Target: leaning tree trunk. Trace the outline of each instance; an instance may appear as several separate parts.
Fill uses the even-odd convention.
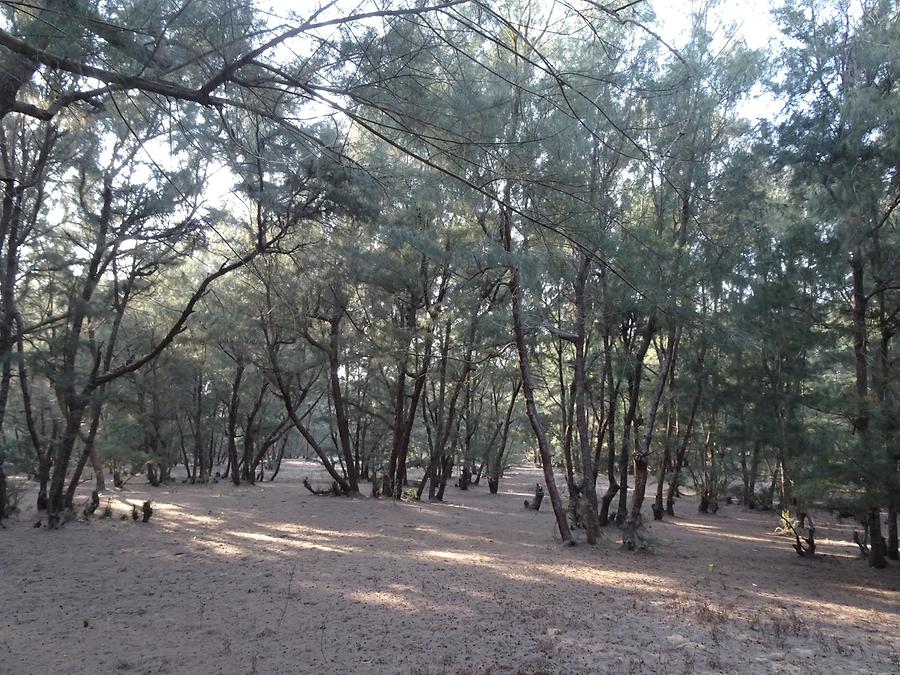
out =
[[[635,424],[639,402],[643,371],[644,360],[652,340],[656,323],[656,313],[655,308],[650,316],[638,350],[634,356],[632,372],[629,384],[629,403],[623,425],[623,436],[621,444],[619,459],[619,503],[616,518],[616,524],[621,526],[625,525],[628,511],[628,471],[632,454],[632,441],[631,434],[638,432]]]
[[[616,445],[615,431],[617,402],[619,389],[615,387],[612,366],[612,354],[608,323],[604,330],[604,343],[605,361],[604,368],[607,380],[607,390],[609,394],[609,399],[607,415],[607,445],[608,449],[607,470],[608,487],[601,500],[598,516],[599,525],[605,526],[608,522],[609,509],[619,489],[619,485],[615,477],[616,455],[615,451]]]
[[[50,454],[40,437],[34,417],[29,380],[24,352],[23,331],[24,324],[20,315],[16,313],[16,323],[18,336],[17,345],[19,387],[23,405],[25,419],[32,445],[38,460],[38,476],[39,486],[37,500],[37,509],[41,511],[46,510],[49,502],[48,493],[48,488],[50,477]],[[51,436],[56,437],[55,432]]]
[[[338,314],[330,320],[328,352],[329,359],[331,391],[337,425],[341,451],[343,455],[347,477],[351,492],[355,494],[359,492],[358,475],[350,438],[349,425],[349,419],[346,412],[339,374],[340,336],[340,319],[342,315]]]
[[[431,309],[432,319],[424,340],[423,356],[420,368],[414,375],[414,384],[408,410],[404,418],[405,385],[403,379],[407,376],[405,360],[402,364],[403,374],[398,382],[395,417],[395,421],[400,421],[395,427],[394,438],[390,467],[390,486],[393,498],[400,499],[406,480],[406,465],[412,432],[418,407],[421,400],[430,365],[436,319],[441,307],[436,304]],[[443,287],[438,298],[442,297]]]
[[[444,386],[446,378],[446,367],[450,325],[449,319],[447,325],[447,341],[443,349],[441,373],[441,394],[438,404],[440,408],[435,431],[437,435],[436,441],[423,477],[417,489],[416,499],[420,501],[426,482],[430,481],[430,498],[442,501],[444,489],[449,472],[453,464],[452,457],[445,461],[445,451],[455,445],[455,440],[451,443],[451,434],[458,434],[457,405],[459,397],[468,379],[471,370],[475,336],[477,331],[478,317],[474,316],[471,321],[468,336],[468,343],[465,355],[464,365],[451,394],[448,409],[445,416],[443,411],[444,397]],[[439,466],[443,471],[439,482],[434,479]]]
[[[508,407],[502,425],[502,429],[500,435],[500,445],[489,469],[489,474],[488,478],[489,490],[491,494],[497,494],[499,487],[499,481],[503,472],[503,462],[506,449],[508,444],[509,432],[511,426],[514,409],[515,404],[521,389],[521,380],[516,380]]]
[[[264,383],[259,392],[250,411],[246,417],[244,426],[243,455],[241,462],[241,478],[251,484],[256,482],[256,471],[258,464],[256,457],[256,442],[259,429],[258,419],[269,384]]]
[[[623,535],[623,543],[627,549],[632,550],[636,547],[636,541],[638,522],[644,498],[648,474],[648,466],[650,451],[650,446],[660,403],[679,343],[681,334],[680,326],[670,330],[668,343],[669,349],[657,379],[655,392],[649,404],[645,420],[645,429],[639,445],[638,451],[634,456],[635,470],[635,483],[632,499],[631,509],[628,515]]]
[[[528,348],[525,341],[523,312],[522,307],[522,290],[520,285],[518,267],[509,265],[510,279],[509,284],[512,306],[512,312],[515,340],[518,354],[523,393],[526,405],[526,413],[537,441],[545,480],[547,494],[550,499],[561,538],[564,543],[574,543],[567,519],[566,511],[562,503],[553,472],[552,451],[535,402]],[[504,211],[504,242],[507,252],[511,253],[511,229],[510,214]]]
[[[70,399],[66,416],[66,422],[62,435],[56,440],[53,456],[53,467],[50,481],[48,505],[48,527],[53,528],[60,526],[65,506],[65,497],[66,475],[83,417],[86,405],[81,398],[73,395]]]
[[[697,388],[690,409],[682,441],[677,451],[671,479],[669,485],[666,502],[666,515],[675,516],[674,503],[679,485],[681,471],[692,440],[693,428],[699,406],[703,393],[703,366],[705,361],[706,343],[702,340],[698,357],[698,363],[700,374],[697,384]]]
[[[677,428],[677,410],[675,404],[674,396],[670,398],[670,408],[668,412],[663,458],[660,464],[655,498],[652,509],[654,520],[662,520],[665,512],[664,503],[665,476],[672,459],[671,454],[672,439],[676,432]]]

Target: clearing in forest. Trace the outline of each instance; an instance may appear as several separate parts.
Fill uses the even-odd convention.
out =
[[[526,511],[522,505],[541,475],[535,468],[516,468],[493,497],[484,486],[448,491],[446,503],[398,503],[388,500],[313,497],[299,483],[318,469],[311,464],[290,460],[278,482],[236,488],[223,482],[206,486],[173,485],[155,489],[138,484],[116,494],[114,519],[67,523],[59,532],[32,528],[27,509],[0,532],[0,594],[3,610],[0,626],[0,673],[381,673],[792,672],[887,673],[900,671],[900,575],[897,568],[875,571],[858,558],[851,540],[853,525],[824,517],[818,524],[821,556],[811,560],[795,556],[787,539],[773,535],[774,516],[725,505],[716,515],[699,515],[691,497],[677,501],[679,517],[652,524],[646,552],[622,552],[619,530],[608,526],[598,547],[561,548],[555,541],[551,510]],[[119,519],[128,505],[153,498],[156,512],[148,524]]]

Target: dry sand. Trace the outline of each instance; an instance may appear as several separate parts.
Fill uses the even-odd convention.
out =
[[[900,673],[900,565],[879,571],[869,569],[849,541],[853,523],[819,522],[821,557],[809,561],[794,554],[787,539],[773,535],[773,516],[725,505],[716,516],[698,514],[692,499],[679,500],[680,517],[651,525],[652,549],[643,553],[622,552],[617,528],[605,528],[600,546],[563,548],[554,539],[554,522],[547,502],[541,512],[524,511],[522,503],[541,474],[533,468],[516,468],[501,484],[501,495],[490,496],[485,485],[464,492],[448,486],[447,503],[427,504],[312,496],[298,482],[317,470],[310,464],[290,461],[276,482],[235,488],[225,482],[204,486],[175,485],[157,489],[132,481],[124,492],[112,491],[116,519],[68,523],[60,532],[31,528],[36,517],[26,496],[26,510],[0,530],[0,673],[620,673],[773,672]],[[152,497],[157,508],[149,524],[118,520],[127,505]]]

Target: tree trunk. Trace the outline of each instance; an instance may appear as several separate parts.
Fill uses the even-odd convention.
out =
[[[900,551],[898,551],[898,512],[896,502],[892,502],[888,509],[888,519],[887,526],[888,530],[887,547],[886,556],[894,561],[900,559]]]
[[[742,502],[745,507],[753,509],[756,505],[755,487],[758,471],[761,442],[755,439],[751,453],[751,461],[749,467],[747,466],[745,453],[742,452],[741,459],[743,489]]]
[[[612,364],[612,349],[608,322],[604,327],[604,370],[606,375],[608,396],[607,424],[606,422],[608,441],[607,476],[608,486],[602,498],[598,515],[598,523],[603,526],[607,525],[609,518],[609,509],[620,487],[615,477],[616,456],[616,444],[615,429],[619,387],[614,385],[614,380]],[[604,304],[607,298],[605,275],[601,279],[604,292]],[[610,312],[607,307],[606,313]]]
[[[531,375],[529,354],[525,339],[522,303],[522,291],[519,280],[519,271],[517,266],[511,264],[509,268],[510,276],[509,282],[515,340],[518,354],[523,393],[526,405],[526,413],[537,441],[546,485],[546,491],[550,499],[559,532],[563,543],[574,543],[567,519],[566,512],[561,500],[553,472],[552,451],[536,406]],[[511,215],[504,209],[504,247],[509,255],[511,252]]]
[[[631,463],[632,451],[631,432],[637,433],[637,411],[639,403],[644,361],[655,331],[656,317],[655,309],[650,316],[639,347],[633,359],[632,372],[629,379],[629,403],[623,424],[623,435],[619,458],[619,502],[616,517],[616,524],[621,526],[625,525],[628,512],[628,474]]]
[[[673,396],[669,404],[666,433],[663,458],[660,464],[655,499],[652,509],[653,515],[655,520],[662,520],[665,512],[664,503],[664,492],[666,471],[671,462],[671,449],[672,439],[675,434],[677,427],[677,411],[674,398]]]
[[[90,447],[89,460],[91,463],[95,479],[95,488],[98,493],[102,493],[105,489],[105,471],[102,460],[96,445],[92,442]]]
[[[287,443],[288,439],[286,435],[284,439],[283,439],[278,452],[272,472],[268,480],[270,482],[274,481],[277,476],[279,472],[284,453]]]
[[[703,392],[703,378],[702,371],[705,358],[706,345],[704,341],[700,348],[698,363],[701,373],[697,383],[697,389],[692,402],[682,441],[678,449],[667,494],[666,505],[666,514],[675,517],[674,504],[679,484],[680,476],[692,439],[693,427]]]
[[[864,432],[869,428],[867,332],[866,322],[867,300],[864,289],[864,271],[861,247],[858,243],[854,248],[851,258],[852,282],[852,298],[853,344],[855,363],[857,416],[854,423],[857,430]]]
[[[0,456],[0,521],[7,517],[7,506],[8,502],[7,491],[7,478],[3,468],[3,458]]]
[[[583,252],[574,288],[574,296],[576,309],[575,346],[575,412],[578,432],[583,486],[582,493],[587,499],[587,510],[585,522],[586,537],[588,545],[595,545],[599,534],[599,518],[594,465],[590,445],[590,438],[587,419],[587,386],[585,346],[587,330],[586,325],[586,306],[585,291],[591,258]]]
[[[238,469],[238,456],[236,442],[237,425],[240,403],[240,390],[245,366],[242,360],[238,360],[232,386],[232,390],[228,409],[227,428],[228,458],[231,478],[234,485],[237,486],[240,484],[240,477]]]
[[[517,379],[515,383],[508,408],[502,424],[502,428],[500,434],[500,445],[492,462],[489,468],[488,477],[489,490],[491,494],[497,494],[499,487],[499,481],[502,476],[504,455],[508,444],[508,438],[515,404],[521,388],[521,380]]]
[[[17,312],[15,317],[17,336],[17,346],[19,385],[24,411],[25,419],[32,445],[38,460],[38,474],[39,488],[37,498],[37,511],[47,510],[49,504],[48,491],[48,486],[50,478],[50,451],[45,446],[40,437],[34,417],[29,380],[24,350],[23,330],[24,326],[21,315]],[[51,436],[56,438],[56,429],[54,421],[54,430]]]
[[[349,428],[349,420],[346,413],[339,375],[340,337],[340,314],[330,320],[329,341],[328,350],[329,358],[331,391],[340,442],[340,447],[343,454],[347,478],[351,493],[355,494],[359,492],[358,474],[351,444]]]
[[[66,508],[72,509],[75,492],[80,482],[83,471],[88,459],[95,462],[94,466],[96,490],[100,492],[105,488],[102,463],[99,467],[99,476],[97,476],[98,470],[96,464],[99,463],[95,450],[95,440],[98,432],[101,412],[101,404],[99,400],[95,400],[91,406],[91,421],[89,431],[84,441],[84,448],[71,478],[66,492],[65,503]]]
[[[210,477],[211,469],[207,451],[205,446],[202,426],[203,376],[201,370],[197,375],[196,385],[194,389],[194,422],[193,426],[194,438],[194,446],[195,460],[199,467],[199,482],[204,484],[208,482]],[[194,475],[197,476],[197,470]]]
[[[868,517],[870,546],[869,555],[869,563],[872,568],[885,568],[887,564],[886,560],[887,548],[885,540],[882,535],[881,520],[881,512],[879,508],[875,507],[869,509]]]
[[[51,466],[49,457],[46,456],[39,459],[38,470],[38,478],[39,486],[36,505],[38,511],[43,511],[48,509],[49,505],[49,487]]]
[[[645,492],[648,475],[648,465],[650,453],[650,446],[660,403],[679,344],[682,329],[678,326],[670,330],[668,341],[669,349],[657,378],[656,388],[654,395],[649,403],[645,421],[645,428],[637,451],[634,458],[635,468],[635,485],[632,498],[631,510],[628,515],[623,536],[623,543],[630,551],[636,547],[636,539],[638,524]]]
[[[566,387],[563,354],[563,343],[560,339],[557,346],[558,354],[558,372],[560,383],[561,419],[563,431],[563,453],[566,481],[570,502],[578,498],[579,492],[575,480],[572,453],[572,446],[574,431],[574,423],[575,384],[574,377],[570,386]]]
[[[406,465],[412,430],[415,422],[415,417],[422,395],[428,371],[433,341],[433,325],[425,339],[424,354],[420,370],[415,374],[415,381],[408,411],[404,419],[401,401],[404,394],[405,388],[403,384],[399,384],[398,399],[400,424],[395,430],[395,448],[392,454],[391,466],[393,470],[391,478],[393,497],[398,500],[407,481],[407,472]]]
[[[53,468],[50,483],[48,506],[48,527],[54,528],[60,525],[65,507],[65,494],[66,474],[85,410],[85,404],[77,397],[69,406],[66,417],[66,424],[61,437],[57,439],[53,459]]]

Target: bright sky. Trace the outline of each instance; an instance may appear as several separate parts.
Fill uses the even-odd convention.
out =
[[[778,39],[779,32],[771,17],[771,7],[781,0],[722,0],[711,13],[710,26],[722,25],[716,32],[716,43],[722,46],[733,40],[742,40],[750,47],[756,49],[768,49],[772,43]],[[651,4],[658,19],[652,28],[670,45],[677,48],[686,43],[692,14],[698,9],[707,4],[709,0],[645,0]],[[278,21],[278,17],[287,17],[292,11],[301,16],[309,16],[329,0],[271,0],[260,3],[271,12],[273,21]],[[780,107],[771,96],[760,91],[739,106],[739,112],[750,119],[771,118]],[[336,5],[323,12],[319,19],[323,20],[374,10],[373,5],[365,0],[339,0]],[[223,168],[211,181],[211,186],[216,186],[214,201],[232,199],[233,176]],[[331,111],[322,105],[320,114],[326,114]],[[314,115],[316,111],[314,105],[310,110]]]
[[[771,14],[773,7],[781,5],[780,0],[724,0],[712,11],[710,26],[721,25],[716,35],[716,43],[723,46],[730,40],[743,40],[750,48],[771,52],[780,39],[780,32]],[[695,9],[708,3],[701,0],[651,0],[657,19],[656,28],[661,36],[671,45],[677,47],[685,43],[690,26],[690,18]],[[741,114],[750,119],[771,119],[782,107],[770,93],[764,92],[758,84],[755,92],[737,108]]]
[[[713,23],[720,22],[725,26],[732,25],[736,28],[736,37],[743,39],[749,47],[756,49],[766,49],[777,36],[779,32],[772,19],[771,10],[774,4],[771,0],[725,0],[713,12]],[[658,17],[658,27],[662,36],[677,43],[682,42],[690,23],[690,17],[695,8],[701,7],[707,3],[694,0],[653,0],[652,5]]]

